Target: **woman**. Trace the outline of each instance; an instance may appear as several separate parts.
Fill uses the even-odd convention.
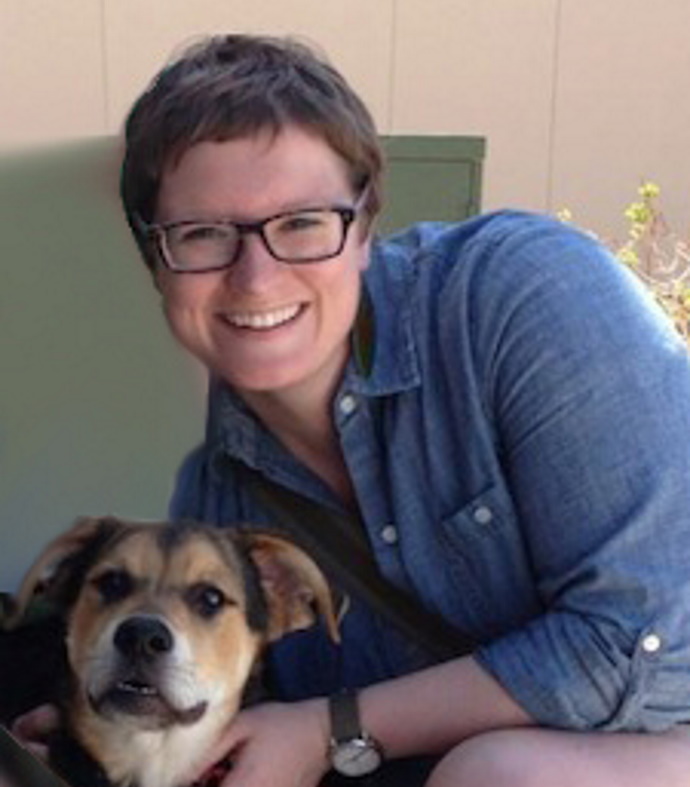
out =
[[[222,785],[248,787],[337,783],[338,772],[385,784],[599,787],[681,787],[690,769],[690,740],[682,725],[690,721],[690,577],[683,557],[690,554],[690,366],[685,348],[640,288],[590,239],[549,219],[517,213],[499,213],[456,225],[420,225],[384,243],[373,236],[380,203],[381,154],[369,113],[341,76],[312,52],[292,42],[245,35],[204,40],[163,70],[134,106],[127,121],[122,193],[126,214],[162,298],[166,318],[178,342],[206,365],[211,377],[207,439],[183,464],[173,502],[173,515],[217,522],[277,523],[248,480],[246,468],[329,509],[360,519],[381,573],[482,644],[470,655],[438,663],[354,597],[342,622],[342,646],[333,646],[319,630],[282,641],[269,656],[269,676],[276,700],[242,712],[208,760],[232,751],[235,763]],[[352,759],[336,728],[343,714],[364,759]],[[345,700],[326,700],[343,689],[360,690]]]

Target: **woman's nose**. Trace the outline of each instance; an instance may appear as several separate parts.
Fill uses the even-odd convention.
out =
[[[267,248],[261,236],[257,234],[247,234],[242,237],[241,246],[237,258],[232,266],[227,269],[227,274],[234,287],[250,292],[259,291],[272,283],[275,277],[283,273],[286,264],[274,258]]]

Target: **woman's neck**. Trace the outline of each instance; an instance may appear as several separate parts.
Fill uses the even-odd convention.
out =
[[[354,504],[354,491],[342,453],[332,417],[332,403],[340,377],[335,380],[311,380],[309,385],[297,386],[278,391],[262,392],[245,391],[240,394],[244,401],[272,434],[297,458],[325,482],[347,506]]]

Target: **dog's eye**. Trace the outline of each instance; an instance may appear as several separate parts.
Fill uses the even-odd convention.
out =
[[[131,593],[133,586],[133,581],[130,575],[126,571],[120,570],[109,570],[94,579],[93,584],[101,596],[102,600],[107,604],[116,602],[123,599]]]
[[[191,607],[203,618],[211,618],[230,602],[222,591],[213,585],[207,584],[201,584],[191,588],[188,594],[188,601]]]

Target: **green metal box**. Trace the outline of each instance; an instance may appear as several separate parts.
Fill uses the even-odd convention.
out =
[[[484,138],[463,136],[382,136],[387,162],[387,168],[384,183],[384,210],[379,225],[382,232],[386,233],[421,220],[459,220],[479,212],[481,203],[482,169],[486,146]]]

